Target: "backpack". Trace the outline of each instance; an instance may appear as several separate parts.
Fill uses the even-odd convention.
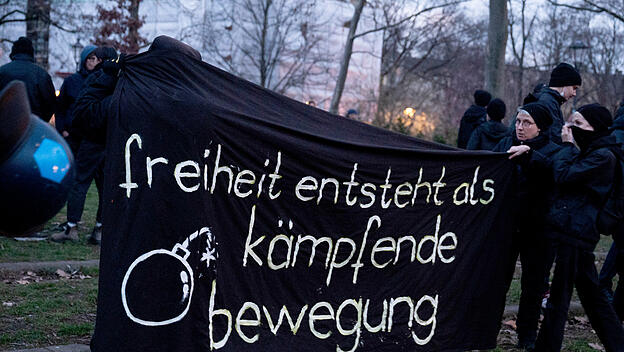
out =
[[[606,201],[603,207],[598,214],[596,225],[600,233],[605,235],[609,234],[613,235],[616,231],[618,225],[624,221],[624,156],[622,150],[619,148],[609,148],[616,158],[617,162],[615,168],[615,173],[612,187],[609,193]]]

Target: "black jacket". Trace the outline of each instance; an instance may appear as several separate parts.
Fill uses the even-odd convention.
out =
[[[55,125],[58,132],[67,131],[75,137],[76,134],[80,134],[80,131],[72,128],[72,122],[73,124],[75,103],[82,89],[84,88],[86,78],[94,71],[88,71],[85,66],[86,55],[81,61],[79,71],[67,77],[62,84],[59,95],[57,99],[57,110],[55,118]]]
[[[618,109],[616,111],[614,115],[614,121],[624,116],[624,100],[620,105]]]
[[[600,239],[600,235],[596,227],[596,221],[599,210],[603,207],[612,185],[617,160],[609,148],[618,147],[614,136],[609,135],[598,139],[591,143],[586,150],[580,151],[571,143],[563,143],[561,149],[553,158],[552,167],[556,185],[555,191],[548,214],[548,225],[553,231],[549,234],[554,238],[584,249],[593,250]],[[539,153],[536,154],[535,162],[542,163],[539,159]]]
[[[564,122],[561,106],[565,101],[561,94],[554,90],[548,87],[545,87],[537,94],[538,102],[543,103],[548,109],[553,120],[553,122],[550,128],[550,140],[558,144],[562,144],[561,136],[561,132]]]
[[[74,116],[73,124],[73,128],[79,132],[85,138],[93,142],[100,144],[105,144],[106,139],[107,121],[109,113],[108,111],[117,80],[116,78],[109,75],[99,69],[85,80],[85,86],[78,97],[74,106],[73,112]]]
[[[32,113],[38,116],[45,121],[49,122],[55,110],[55,89],[50,76],[44,69],[35,64],[33,57],[27,54],[17,54],[13,56],[13,61],[0,67],[0,90],[7,86],[12,80],[19,80],[25,83],[31,109]]]
[[[504,137],[508,135],[508,129],[504,124],[499,121],[490,120],[476,127],[471,136],[468,142],[466,149],[471,150],[492,150]]]
[[[621,150],[624,152],[624,106],[621,106],[616,113],[616,116],[612,125],[611,128],[612,133],[611,134],[620,145]],[[624,247],[624,232],[620,232],[618,233],[614,233],[613,236],[615,241],[622,244]]]
[[[475,128],[480,125],[486,121],[487,112],[485,107],[475,105],[471,105],[466,111],[463,116],[460,123],[460,127],[458,133],[457,147],[461,148],[466,148],[469,140]]]
[[[624,107],[620,109],[623,110],[621,115],[616,115],[616,116],[611,127],[612,135],[616,138],[616,142],[624,144]]]
[[[514,206],[518,228],[525,230],[532,230],[538,228],[543,229],[545,223],[549,202],[554,186],[554,180],[551,166],[552,158],[559,151],[560,146],[550,141],[548,135],[544,134],[526,141],[519,141],[515,135],[505,137],[494,147],[493,152],[506,152],[511,146],[520,145],[528,145],[531,149],[531,153],[513,159],[516,165],[514,176],[512,199]],[[531,163],[531,155],[538,152],[543,163]]]

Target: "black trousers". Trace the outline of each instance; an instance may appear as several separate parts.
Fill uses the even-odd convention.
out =
[[[592,326],[607,351],[624,351],[624,329],[621,322],[606,297],[600,290],[597,271],[594,262],[594,256],[591,251],[575,247],[555,240],[553,244],[557,252],[555,271],[550,291],[550,296],[541,328],[536,343],[536,351],[560,351],[562,344],[565,325],[567,319],[570,302],[574,287],[576,287],[581,302]]]
[[[98,208],[96,217],[96,221],[101,222],[103,179],[104,153],[104,146],[84,139],[80,144],[78,151],[75,156],[76,169],[77,173],[75,182],[68,196],[67,209],[67,218],[68,222],[76,223],[80,221],[84,208],[86,194],[93,180],[95,181],[98,192]]]
[[[547,281],[543,278],[547,277],[550,248],[549,243],[544,234],[540,232],[525,230],[519,230],[513,234],[511,262],[509,264],[508,280],[510,285],[518,256],[520,256],[520,260],[522,269],[521,280],[521,292],[519,308],[517,320],[517,330],[519,341],[524,342],[534,342],[536,338],[543,294],[547,288]]]

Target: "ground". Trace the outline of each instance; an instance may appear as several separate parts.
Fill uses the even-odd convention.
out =
[[[88,344],[92,333],[95,319],[97,299],[98,273],[97,268],[75,271],[72,267],[59,270],[29,272],[0,271],[0,350],[6,350],[45,346],[71,344]],[[0,237],[0,263],[27,261],[87,260],[99,258],[99,247],[86,244],[86,240],[95,221],[95,214],[97,207],[97,193],[93,185],[88,194],[83,221],[80,227],[81,242],[77,244],[58,244],[45,241],[39,242],[22,242]],[[566,329],[564,351],[599,351],[601,347],[585,316],[570,316]],[[508,316],[503,321],[503,327],[499,335],[497,351],[521,351],[513,348],[518,339],[514,330],[515,316]],[[520,288],[518,270],[507,299],[508,306],[518,304]],[[599,267],[610,245],[611,239],[604,237],[596,250]],[[65,220],[64,209],[46,225],[44,231],[51,232],[54,227]]]

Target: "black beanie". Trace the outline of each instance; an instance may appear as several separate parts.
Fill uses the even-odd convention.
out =
[[[476,90],[474,93],[474,97],[476,105],[484,107],[486,107],[489,103],[491,99],[492,98],[490,93],[486,91],[482,90]]]
[[[16,54],[27,54],[32,57],[34,57],[34,50],[33,45],[31,40],[25,37],[21,37],[16,41],[14,42],[12,48],[11,52],[9,56],[12,60]]]
[[[593,127],[595,132],[602,132],[607,131],[613,122],[612,116],[608,109],[601,105],[596,103],[588,104],[581,107],[577,110],[589,123]]]
[[[549,128],[553,121],[549,111],[544,105],[538,102],[531,102],[533,103],[526,104],[520,107],[520,109],[525,111],[529,113],[535,122],[540,131],[545,131]]]
[[[496,99],[491,100],[489,104],[487,106],[487,114],[490,118],[492,120],[497,121],[501,121],[505,116],[506,110],[506,106],[504,102],[500,99],[496,98]]]
[[[572,65],[565,63],[560,63],[551,73],[549,85],[551,87],[561,87],[579,85],[579,86],[583,83],[580,75],[576,69]]]

